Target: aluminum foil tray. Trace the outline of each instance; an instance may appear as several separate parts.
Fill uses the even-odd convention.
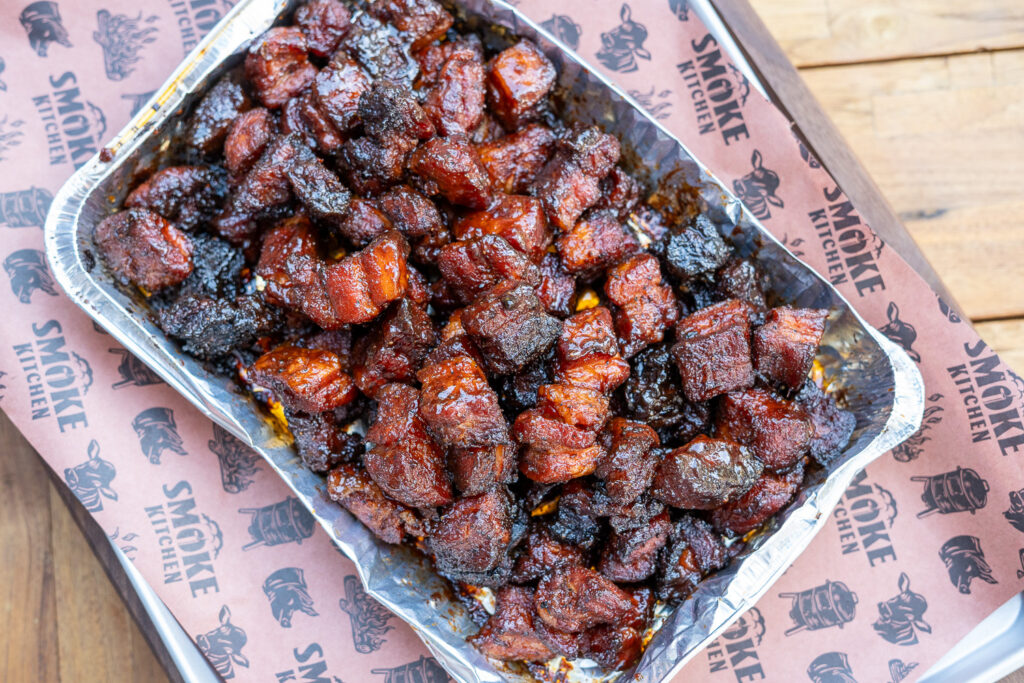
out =
[[[729,567],[704,581],[693,596],[667,615],[635,670],[627,673],[639,681],[665,681],[753,604],[790,565],[822,526],[855,473],[917,430],[923,407],[923,383],[917,368],[904,352],[867,324],[835,289],[782,246],[687,149],[634,101],[504,0],[461,0],[452,8],[466,25],[501,40],[511,34],[532,38],[558,67],[563,115],[569,120],[597,124],[619,137],[633,168],[653,186],[680,187],[699,200],[740,252],[756,259],[771,277],[774,302],[831,310],[819,358],[832,388],[842,393],[858,424],[846,453],[829,471],[813,474],[799,497],[777,518],[771,532],[756,537]],[[232,379],[214,375],[185,354],[152,323],[144,299],[117,286],[95,254],[91,236],[96,225],[115,210],[136,180],[174,157],[176,139],[193,104],[221,74],[240,63],[251,41],[294,9],[295,0],[242,0],[183,62],[150,101],[104,150],[73,175],[55,197],[45,225],[46,252],[55,277],[72,300],[205,414],[259,452],[296,493],[345,554],[354,561],[368,593],[409,623],[456,680],[481,683],[523,679],[523,672],[488,661],[464,640],[476,630],[465,609],[450,596],[447,585],[414,550],[383,544],[325,494],[325,479],[305,469],[291,447],[281,441],[252,399],[240,392]],[[582,659],[571,668],[571,678],[584,680],[608,679],[595,664]]]

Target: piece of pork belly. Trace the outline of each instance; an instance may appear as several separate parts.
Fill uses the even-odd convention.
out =
[[[497,591],[495,611],[477,633],[467,639],[485,656],[503,661],[545,662],[556,654],[540,636],[536,628],[537,619],[534,604],[534,589],[517,586],[506,586]]]
[[[143,208],[154,212],[171,222],[179,229],[187,232],[193,230],[213,216],[228,191],[222,174],[204,166],[174,166],[159,170],[131,192],[124,201],[125,208]]]
[[[467,333],[481,353],[490,372],[497,375],[511,374],[520,371],[528,364],[546,354],[559,337],[562,326],[558,319],[548,315],[534,293],[532,287],[523,283],[507,283],[495,288],[479,297],[462,311],[462,323]]]
[[[233,123],[225,140],[223,149],[225,166],[233,178],[241,178],[259,158],[263,151],[274,138],[277,133],[277,125],[271,112],[264,107],[257,107],[241,114]]]
[[[756,388],[727,394],[721,400],[716,417],[716,427],[719,434],[726,438],[749,447],[752,451],[770,470],[782,470],[791,466],[807,452],[812,433],[810,421],[802,409],[796,404],[780,397],[765,389]]]
[[[672,601],[678,601],[689,597],[696,588],[701,579],[711,572],[723,568],[727,562],[727,551],[720,537],[706,521],[687,515],[674,523],[668,542],[661,555],[657,580],[657,591],[660,598]]]
[[[405,298],[391,306],[374,327],[355,345],[352,372],[354,380],[364,394],[373,397],[379,388],[390,382],[411,382],[430,349],[436,344],[437,335],[433,322],[422,307]]]
[[[628,259],[609,269],[604,289],[609,299],[616,307],[615,320],[623,356],[628,358],[650,345],[663,341],[666,329],[677,323],[679,316],[679,307],[671,288],[663,282],[658,259],[650,254],[641,254]]]
[[[688,444],[669,452],[658,466],[651,493],[656,498],[678,508],[707,510],[716,508],[741,496],[748,491],[763,471],[763,465],[748,449],[730,441],[715,439],[700,434]]]
[[[429,542],[437,566],[441,572],[484,572],[495,569],[506,558],[509,545],[512,540],[513,513],[511,496],[503,486],[497,486],[482,494],[461,498],[443,510],[431,531]]]
[[[189,119],[185,132],[183,141],[186,147],[194,149],[204,156],[209,156],[219,151],[233,123],[240,115],[251,107],[252,103],[236,72],[232,72],[220,79],[200,101]]]
[[[407,535],[421,537],[425,532],[421,521],[410,509],[386,497],[379,487],[363,469],[354,463],[342,463],[330,471],[327,480],[327,491],[330,498],[343,506],[378,537],[386,543],[395,544],[401,543]]]
[[[618,262],[640,252],[640,245],[632,234],[611,213],[594,213],[574,225],[557,238],[557,247],[564,266],[567,271],[586,279],[591,279]]]
[[[355,399],[358,392],[350,376],[343,372],[341,359],[334,353],[321,349],[311,349],[285,344],[259,357],[248,369],[249,376],[252,382],[267,389],[289,410],[314,413],[335,409]]]
[[[569,566],[584,566],[586,558],[584,551],[579,547],[559,540],[553,537],[544,524],[534,523],[519,548],[513,571],[512,580],[518,583],[528,583],[544,577],[554,569]]]
[[[631,596],[595,570],[577,566],[570,566],[554,570],[539,582],[534,598],[538,616],[549,625],[562,631],[579,632],[600,624],[615,622],[625,616],[633,606]]]
[[[672,348],[686,396],[691,402],[700,402],[730,391],[752,386],[754,378],[750,347],[749,306],[743,302],[734,299],[709,306],[681,320],[676,328],[676,343]]]
[[[297,8],[295,14],[295,22],[305,36],[309,51],[319,57],[328,57],[335,51],[350,25],[351,14],[344,4],[338,0],[310,0]]]
[[[402,297],[408,286],[406,263],[409,248],[407,243],[399,233],[392,231],[375,239],[364,249],[326,267],[325,281],[332,305],[342,323],[361,323],[368,322],[377,316],[387,304]]]
[[[193,269],[193,246],[189,237],[167,220],[155,212],[141,208],[129,208],[106,218],[95,228],[94,239],[97,247],[118,280],[125,284],[133,284],[153,292],[179,284],[185,280]]]
[[[469,135],[478,127],[483,119],[485,98],[485,70],[481,55],[472,50],[458,50],[445,59],[437,74],[435,82],[425,92],[423,107],[440,135],[464,134]]]
[[[541,204],[536,198],[522,195],[501,195],[487,209],[469,214],[458,221],[454,227],[455,239],[466,240],[488,235],[497,235],[505,239],[509,244],[529,257],[534,263],[539,263],[546,253],[552,239]]]
[[[603,575],[614,582],[633,583],[643,581],[655,574],[660,551],[668,540],[672,526],[668,512],[666,511],[654,517],[648,525],[621,532],[613,531],[606,542],[597,569]]]
[[[509,129],[515,129],[530,116],[552,88],[557,74],[552,64],[532,41],[524,39],[498,54],[488,64],[488,104],[500,121]]]
[[[626,503],[634,500],[651,486],[659,460],[654,450],[659,444],[659,439],[655,431],[646,424],[619,417],[615,417],[610,420],[601,437],[606,454],[598,463],[595,473],[597,477],[605,482],[605,488],[610,498],[617,502]]]
[[[479,296],[502,282],[523,282],[529,285],[536,285],[540,280],[539,269],[523,254],[514,248],[503,238],[496,235],[486,235],[472,239],[453,242],[442,247],[439,253],[437,265],[449,289],[465,303],[470,303]]]
[[[552,129],[537,123],[532,123],[515,132],[492,141],[476,145],[479,157],[492,181],[494,187],[508,194],[524,193],[540,172],[548,160],[553,150],[556,137]]]
[[[554,315],[564,318],[569,317],[575,308],[576,300],[576,278],[565,270],[559,257],[552,253],[546,253],[540,263],[540,282],[536,288],[536,295],[548,312]]]
[[[620,146],[617,138],[602,132],[596,127],[575,129],[568,137],[560,141],[555,155],[547,162],[531,187],[531,193],[542,200],[550,222],[562,232],[569,231],[576,223],[584,211],[594,205],[601,196],[600,182],[608,174],[618,161],[620,153]]]
[[[312,83],[317,74],[317,68],[308,61],[306,38],[300,29],[295,27],[273,27],[255,40],[250,48],[245,61],[245,72],[264,106],[273,109],[279,108]]]
[[[753,333],[752,346],[755,369],[768,380],[780,383],[790,388],[800,387],[807,378],[823,335],[828,311],[820,309],[799,309],[788,307],[779,307],[769,310],[764,324]]]
[[[602,393],[609,393],[623,383],[629,375],[629,365],[620,355],[610,312],[606,307],[594,307],[580,312],[565,321],[557,347],[557,360],[555,366],[556,381],[593,389]]]
[[[804,470],[802,463],[798,462],[796,466],[784,473],[778,473],[766,470],[748,491],[743,496],[720,507],[712,512],[711,521],[716,530],[737,535],[743,535],[761,526],[765,521],[783,508],[795,497],[803,479]]]
[[[640,660],[644,642],[644,635],[653,614],[654,602],[654,593],[649,587],[639,586],[627,590],[633,600],[633,606],[624,618],[615,623],[597,626],[589,629],[581,635],[580,644],[581,654],[592,659],[608,671],[623,671],[633,666]]]
[[[296,448],[302,461],[313,472],[326,473],[343,462],[355,462],[363,455],[363,440],[358,434],[346,432],[336,419],[334,411],[310,414],[296,413],[287,415],[287,424],[295,440]]]
[[[661,439],[669,443],[685,443],[701,432],[705,431],[710,423],[710,411],[705,403],[691,404],[684,395],[679,374],[671,355],[669,342],[663,342],[639,353],[632,360],[632,371],[624,386],[624,395],[626,407],[630,416],[647,424],[658,432]]]
[[[453,17],[435,0],[369,0],[368,9],[378,19],[388,22],[400,31],[405,38],[409,39],[413,50],[421,49],[430,43],[443,37],[453,23]]]
[[[664,245],[664,257],[669,273],[685,282],[701,276],[709,275],[725,264],[731,255],[731,251],[724,241],[714,223],[704,214],[699,214],[687,225],[680,230],[674,230],[669,233]]]
[[[338,51],[317,75],[311,89],[313,100],[318,109],[335,127],[340,133],[345,134],[359,123],[359,104],[362,95],[370,89],[371,79],[355,60],[343,51]]]
[[[435,137],[421,144],[409,157],[408,169],[423,180],[421,189],[432,195],[440,195],[453,204],[479,210],[486,208],[490,202],[492,194],[490,179],[479,158],[475,149],[464,136],[455,135],[445,138]]]

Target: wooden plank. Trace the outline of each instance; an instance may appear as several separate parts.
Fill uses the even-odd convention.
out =
[[[1024,47],[1024,5],[1017,0],[753,0],[752,4],[783,49],[798,67],[853,63],[935,55],[957,54]]]
[[[973,319],[1024,316],[1024,290],[1016,286],[1024,276],[1024,232],[1019,218],[1024,210],[1024,156],[1019,151],[1024,148],[1024,49],[999,53],[905,60],[898,62],[805,69],[801,75],[887,197],[930,262],[934,265],[966,314]]]
[[[1009,319],[1011,320],[989,321],[976,323],[976,328],[983,340],[998,353],[1003,360],[1018,374],[1024,375],[1024,319]]]
[[[807,144],[817,158],[830,172],[858,209],[862,217],[953,307],[958,307],[955,297],[946,287],[920,248],[914,241],[865,169],[767,29],[746,0],[711,0],[768,90],[784,111],[798,126]]]
[[[0,587],[3,634],[0,644],[0,681],[58,681],[58,638],[54,585],[54,574],[50,540],[51,524],[49,482],[42,463],[5,415],[0,412],[0,444],[4,445],[0,459],[0,498],[3,502],[3,512],[0,517]]]

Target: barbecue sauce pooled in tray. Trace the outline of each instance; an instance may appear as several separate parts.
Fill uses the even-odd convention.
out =
[[[161,328],[190,354],[234,375],[283,414],[303,463],[326,476],[328,493],[386,543],[414,543],[456,587],[494,590],[496,607],[470,641],[489,658],[537,664],[556,657],[592,659],[610,671],[628,668],[639,660],[657,601],[685,600],[705,576],[727,565],[743,540],[794,499],[807,468],[831,463],[848,444],[854,420],[809,378],[828,312],[767,305],[767,283],[754,262],[739,258],[707,216],[652,208],[641,183],[620,166],[620,141],[598,129],[560,120],[551,99],[557,74],[551,62],[527,39],[489,50],[476,35],[456,32],[452,16],[434,0],[372,0],[358,13],[337,0],[310,0],[296,11],[293,25],[272,28],[254,41],[241,68],[214,85],[193,112],[177,156],[188,163],[159,169],[95,229],[95,244],[117,280],[144,290]]]

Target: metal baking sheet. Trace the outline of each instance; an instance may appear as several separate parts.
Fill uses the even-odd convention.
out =
[[[820,358],[834,386],[843,391],[859,422],[847,453],[827,475],[821,472],[777,520],[773,534],[758,537],[731,566],[703,583],[695,595],[673,612],[656,635],[633,675],[638,680],[665,681],[752,604],[809,543],[855,473],[915,431],[922,411],[923,389],[920,374],[906,355],[861,319],[841,295],[770,236],[730,193],[673,137],[626,96],[505,1],[469,0],[458,4],[467,19],[485,29],[497,25],[534,39],[559,68],[559,86],[567,93],[565,114],[569,119],[597,123],[618,136],[655,185],[669,174],[699,191],[701,199],[741,252],[757,259],[773,278],[773,290],[781,302],[832,310]],[[184,354],[151,323],[144,301],[119,289],[92,254],[91,233],[100,220],[114,211],[138,171],[152,167],[173,150],[172,141],[183,125],[183,113],[222,72],[238,63],[249,42],[285,14],[294,3],[277,0],[243,0],[186,59],[138,116],[108,146],[110,161],[91,160],[58,192],[46,224],[47,252],[55,277],[73,300],[204,413],[259,451],[299,496],[340,547],[355,562],[368,592],[414,626],[441,663],[460,681],[497,681],[515,674],[495,668],[463,639],[476,629],[459,603],[437,597],[445,587],[423,558],[407,548],[384,545],[325,495],[323,479],[303,468],[291,449],[282,444],[250,399],[239,394],[230,379],[213,375]],[[600,677],[600,670],[585,663],[573,669],[580,677]]]

